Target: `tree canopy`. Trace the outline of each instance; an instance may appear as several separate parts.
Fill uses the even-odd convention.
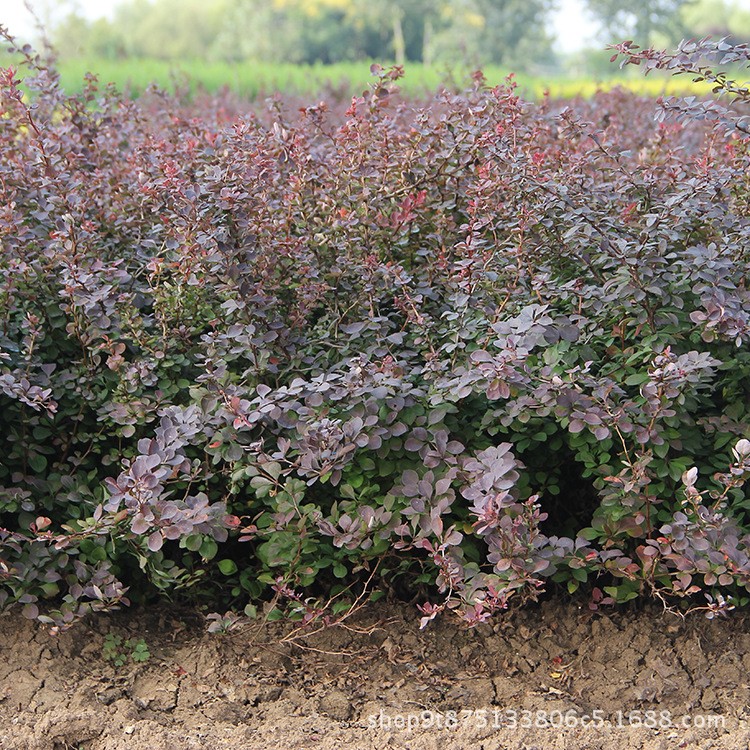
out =
[[[71,12],[53,31],[54,42],[63,55],[92,55],[110,57],[148,57],[167,59],[259,60],[284,62],[325,63],[363,59],[388,59],[397,61],[504,63],[519,67],[522,58],[543,62],[553,59],[552,37],[547,27],[556,0],[127,0],[122,0],[112,20],[87,21],[81,13]]]
[[[112,19],[91,21],[75,10],[53,27],[53,41],[63,56],[125,57],[309,63],[326,63],[370,59],[434,63],[461,62],[476,65],[496,63],[523,70],[556,62],[550,16],[560,0],[122,0]],[[663,41],[670,43],[684,36],[731,32],[741,37],[750,29],[750,20],[732,0],[633,0],[624,6],[619,0],[584,0],[589,10],[607,32],[607,42],[633,38],[640,44]]]

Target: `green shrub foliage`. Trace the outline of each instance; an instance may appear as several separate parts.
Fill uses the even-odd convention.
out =
[[[21,94],[15,69],[3,69],[0,120],[0,441],[0,602],[60,629],[86,613],[164,592],[222,599],[230,609],[271,601],[309,619],[319,613],[319,599],[340,610],[365,585],[424,592],[423,624],[447,608],[471,624],[556,585],[589,593],[592,608],[645,595],[715,613],[747,602],[750,589],[750,503],[742,486],[750,471],[750,296],[747,279],[750,239],[748,148],[740,97],[711,118],[713,103],[669,103],[683,118],[656,118],[657,104],[618,91],[567,104],[523,102],[512,84],[487,89],[480,75],[464,94],[442,92],[425,104],[401,100],[394,90],[400,71],[374,69],[378,82],[344,112],[318,105],[293,111],[280,99],[236,117],[222,101],[186,104],[154,92],[134,103],[90,79],[82,96],[66,97],[52,71],[28,49],[19,51],[32,99]],[[660,60],[624,45],[628,62]],[[747,63],[747,49],[732,46],[733,62]]]

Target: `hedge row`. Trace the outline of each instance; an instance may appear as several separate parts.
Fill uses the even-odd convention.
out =
[[[83,95],[66,96],[53,72],[28,49],[19,51],[31,100],[21,93],[15,69],[3,69],[0,124],[0,602],[59,629],[84,614],[163,593],[223,607],[308,618],[345,609],[371,590],[422,593],[423,624],[448,608],[471,625],[553,586],[585,590],[593,608],[646,595],[715,614],[750,600],[750,504],[742,486],[750,471],[750,292],[747,288],[750,224],[748,141],[740,93],[719,80],[736,103],[668,102],[682,118],[663,118],[655,102],[618,91],[567,104],[522,102],[512,84],[488,89],[479,74],[465,93],[442,92],[422,103],[401,99],[394,89],[400,70],[375,70],[376,84],[342,113],[318,104],[290,114],[281,99],[231,118],[221,103],[185,104],[157,92],[131,102],[90,78]],[[697,55],[731,55],[746,65],[747,49],[705,45],[668,56],[621,46],[626,61],[689,71]]]

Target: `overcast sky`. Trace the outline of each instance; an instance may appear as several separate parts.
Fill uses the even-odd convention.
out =
[[[559,39],[558,46],[563,51],[570,51],[596,43],[597,26],[584,12],[581,0],[559,0],[560,9],[554,16],[554,28]],[[30,0],[42,17],[59,6],[70,7],[75,4],[90,18],[101,17],[111,13],[119,0]],[[24,6],[23,0],[0,0],[0,23],[8,27],[12,33],[22,37],[31,33],[32,26],[30,17]],[[747,3],[750,8],[750,0],[742,0],[743,5]]]

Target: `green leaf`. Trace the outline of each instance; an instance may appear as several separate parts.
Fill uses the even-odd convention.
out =
[[[632,386],[638,386],[649,381],[649,375],[646,373],[635,373],[628,376],[624,381],[625,385]]]
[[[353,487],[349,484],[344,484],[340,486],[339,491],[342,497],[349,499],[354,500],[356,499],[356,495]]]
[[[223,574],[228,576],[233,574],[237,572],[238,568],[237,564],[233,560],[229,559],[223,559],[219,561],[218,566],[220,570]]]
[[[351,602],[344,600],[337,600],[333,605],[331,609],[334,615],[347,611],[351,608]]]
[[[264,473],[276,480],[281,476],[282,469],[281,465],[277,462],[270,462],[268,463],[262,464],[261,468]]]
[[[200,534],[194,534],[190,535],[184,539],[184,546],[190,551],[195,552],[199,550],[203,542],[203,536]]]
[[[586,570],[582,568],[572,569],[572,574],[573,578],[582,583],[587,582],[588,574]]]
[[[107,560],[107,552],[104,546],[96,545],[87,555],[90,561],[98,562],[102,562]]]
[[[270,492],[274,485],[272,481],[266,477],[256,476],[250,480],[250,485],[255,491],[256,496],[261,499],[269,496]]]
[[[34,472],[38,473],[42,473],[47,467],[47,461],[46,457],[38,453],[30,452],[28,455],[28,463],[30,467]]]
[[[692,462],[690,459],[682,457],[673,461],[669,462],[668,468],[670,477],[675,481],[680,481],[683,474],[690,466]]]
[[[595,529],[591,527],[585,527],[578,532],[578,536],[589,541],[593,541],[599,537],[599,532]]]
[[[656,456],[660,458],[665,458],[669,451],[669,443],[666,441],[660,445],[653,445],[653,451]]]
[[[208,561],[214,558],[218,551],[218,546],[215,540],[211,538],[205,538],[199,549],[199,553],[204,560]]]
[[[285,565],[289,566],[296,555],[297,555],[300,539],[299,535],[291,532],[283,531],[278,531],[273,534],[269,540],[261,544],[257,550],[257,554],[260,560],[266,565],[270,567]]]

